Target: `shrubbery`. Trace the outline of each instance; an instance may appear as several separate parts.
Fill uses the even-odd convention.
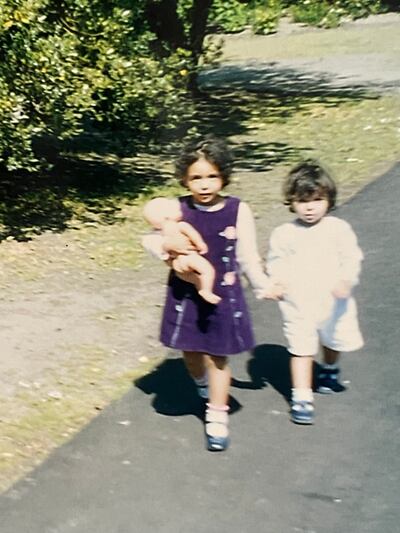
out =
[[[249,27],[256,33],[269,33],[275,31],[279,18],[283,15],[288,15],[296,22],[302,22],[307,24],[328,27],[337,26],[344,17],[357,18],[394,8],[394,2],[381,0],[247,0],[214,0],[210,16],[211,27],[224,32],[237,32]]]
[[[136,3],[135,10],[127,8],[132,2],[92,0],[73,0],[66,3],[49,0],[22,0],[18,1],[0,0],[0,164],[9,170],[25,169],[32,172],[40,167],[41,162],[35,150],[35,142],[44,136],[62,141],[74,138],[85,132],[101,133],[103,142],[112,142],[114,150],[134,153],[138,140],[142,143],[160,135],[160,128],[176,124],[180,94],[186,91],[187,75],[192,67],[189,51],[178,49],[162,55],[153,50],[155,35],[149,31],[141,1]]]
[[[338,25],[342,19],[347,17],[354,19],[385,11],[384,3],[379,0],[336,0],[332,1],[324,0],[320,1],[303,0],[291,4],[290,11],[295,22],[301,22],[312,25],[316,25],[324,27],[334,27]]]

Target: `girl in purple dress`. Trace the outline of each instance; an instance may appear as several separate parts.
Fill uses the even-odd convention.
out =
[[[214,293],[221,298],[217,306],[204,300],[190,281],[191,272],[188,268],[170,269],[166,301],[162,319],[160,339],[164,345],[183,351],[184,360],[189,373],[194,380],[201,397],[208,399],[205,421],[207,448],[211,451],[225,450],[229,444],[228,429],[228,403],[231,374],[228,362],[228,356],[252,349],[255,345],[249,313],[240,280],[241,271],[247,276],[256,294],[261,293],[268,285],[268,278],[263,272],[256,242],[254,219],[249,206],[235,197],[222,195],[222,189],[228,184],[232,169],[232,157],[226,144],[221,139],[207,138],[185,147],[176,163],[176,175],[191,194],[175,199],[152,199],[145,207],[144,216],[153,227],[161,229],[160,238],[156,246],[154,240],[144,246],[168,262],[170,253],[175,254],[188,253],[187,240],[180,235],[176,214],[177,210],[181,220],[190,224],[200,233],[207,246],[207,252],[204,256],[215,268]]]

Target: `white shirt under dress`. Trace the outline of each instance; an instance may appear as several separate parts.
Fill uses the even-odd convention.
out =
[[[294,355],[317,355],[320,341],[326,347],[339,351],[351,351],[359,349],[363,346],[363,339],[359,328],[356,303],[352,296],[346,299],[336,299],[331,292],[339,281],[348,281],[352,287],[358,283],[363,255],[351,226],[345,221],[333,216],[325,216],[316,225],[307,225],[298,220],[283,224],[272,231],[267,259],[267,271],[271,281],[282,283],[285,290],[284,298],[279,302],[284,324],[284,332],[287,339],[289,352]]]

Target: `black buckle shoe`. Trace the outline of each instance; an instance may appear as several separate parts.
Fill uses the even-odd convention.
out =
[[[339,369],[330,369],[322,368],[319,373],[317,378],[316,391],[321,394],[330,394],[342,392],[347,388],[339,381],[340,371]]]

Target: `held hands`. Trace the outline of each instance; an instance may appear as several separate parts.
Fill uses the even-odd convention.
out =
[[[351,293],[351,287],[352,289],[351,283],[347,281],[341,280],[335,286],[332,291],[333,296],[338,299],[346,299],[350,297]]]
[[[270,299],[276,301],[284,299],[285,289],[284,285],[279,282],[270,282],[265,288],[261,289],[258,293],[258,298]],[[352,287],[351,283],[347,281],[341,280],[335,286],[332,291],[333,296],[338,299],[346,299],[350,297],[351,293]]]
[[[278,282],[270,282],[266,287],[259,291],[257,297],[260,299],[270,299],[276,301],[282,300],[284,296],[285,290],[284,286]]]

